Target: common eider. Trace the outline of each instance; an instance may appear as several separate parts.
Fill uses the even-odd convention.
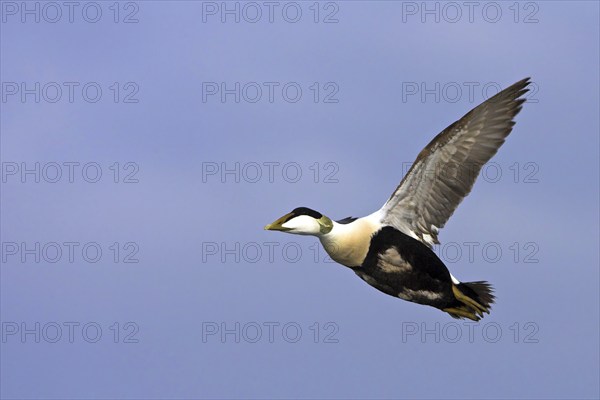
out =
[[[264,228],[294,234],[317,236],[331,259],[351,269],[363,280],[383,293],[405,300],[437,308],[456,318],[466,318],[477,321],[489,312],[494,299],[492,286],[485,281],[461,282],[451,274],[431,247],[438,242],[438,232],[446,223],[464,197],[468,195],[482,167],[498,150],[512,130],[515,117],[521,109],[530,79],[526,78],[505,89],[476,107],[441,132],[421,151],[410,169],[394,192],[381,209],[367,216],[336,221],[314,210],[304,207],[297,208]]]

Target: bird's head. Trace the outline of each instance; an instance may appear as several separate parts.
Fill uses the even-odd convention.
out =
[[[283,216],[272,223],[265,226],[264,229],[278,231],[295,234],[319,236],[329,233],[333,228],[333,223],[331,219],[314,210],[304,207],[300,207],[295,209],[291,212]]]

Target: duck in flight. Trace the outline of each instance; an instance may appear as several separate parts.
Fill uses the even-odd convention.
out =
[[[299,207],[268,225],[264,229],[318,237],[326,251],[333,260],[351,269],[368,284],[389,295],[413,302],[438,308],[453,317],[478,321],[489,311],[495,299],[491,285],[485,281],[461,282],[453,276],[432,249],[433,244],[438,244],[438,230],[444,226],[462,200],[469,194],[481,168],[498,150],[512,130],[515,117],[521,109],[530,79],[526,78],[505,89],[476,107],[437,135],[419,154],[412,166],[397,188],[380,210],[361,218],[348,218],[337,221],[307,207]]]

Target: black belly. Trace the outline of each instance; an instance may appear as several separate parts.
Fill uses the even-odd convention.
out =
[[[389,295],[421,304],[425,304],[441,309],[456,305],[456,300],[452,291],[452,282],[450,274],[445,265],[428,246],[392,227],[387,226],[383,228],[372,237],[370,247],[366,258],[360,267],[353,268],[356,274],[372,286]]]

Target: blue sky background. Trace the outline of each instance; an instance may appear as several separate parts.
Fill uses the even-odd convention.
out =
[[[500,2],[500,15],[487,3],[478,3],[469,21],[469,9],[459,2],[461,17],[439,2],[439,17],[423,13],[422,2],[321,2],[316,24],[314,2],[299,2],[301,20],[292,24],[281,15],[286,3],[277,3],[271,23],[264,5],[262,19],[251,24],[254,10],[240,6],[240,23],[230,14],[221,22],[221,2],[119,2],[117,21],[113,2],[98,2],[102,17],[94,24],[94,7],[81,2],[70,21],[65,6],[59,19],[51,6],[38,2],[40,21],[22,11],[22,2],[3,2],[1,32],[1,156],[3,177],[1,195],[1,397],[13,398],[599,398],[599,382],[599,9],[598,2]],[[436,249],[455,276],[464,281],[488,279],[495,287],[498,300],[491,314],[477,324],[459,322],[434,309],[404,302],[377,292],[340,265],[326,262],[315,238],[264,232],[263,226],[298,206],[310,206],[333,218],[365,215],[380,207],[399,182],[407,166],[434,135],[486,98],[481,88],[504,87],[530,75],[535,89],[518,118],[514,132],[439,236],[445,246]],[[208,84],[225,82],[229,88],[255,82],[265,90],[260,101],[236,100],[203,93]],[[85,163],[99,166],[103,176],[95,183],[86,182],[80,171]],[[292,81],[303,90],[298,102],[286,101],[280,89]],[[86,243],[96,243],[103,255],[95,263],[80,254]],[[435,90],[437,81],[440,90],[423,98],[405,91],[423,84]],[[20,170],[40,165],[40,182]],[[71,184],[65,162],[79,163]],[[269,102],[265,82],[276,82],[273,102]],[[62,178],[52,184],[54,163],[61,165]],[[77,242],[71,263],[64,242]],[[65,82],[77,82],[71,103]],[[94,81],[86,101],[80,88]],[[94,104],[91,100],[98,85],[103,93]],[[287,6],[287,19],[294,19],[294,4]],[[21,98],[21,83],[34,92]],[[62,97],[54,103],[56,85],[62,87]],[[103,330],[96,343],[91,343],[97,326]],[[222,168],[236,169],[240,173],[221,175]],[[74,326],[72,344],[67,324]],[[41,83],[36,103],[35,82]],[[469,99],[467,85],[476,87]]]

